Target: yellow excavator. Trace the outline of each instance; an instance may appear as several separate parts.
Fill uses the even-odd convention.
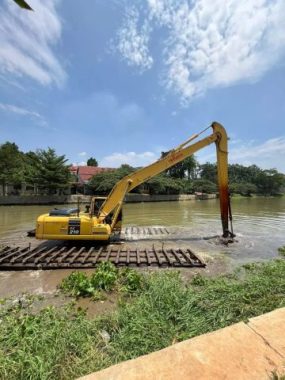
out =
[[[125,195],[133,189],[158,174],[168,169],[203,148],[213,143],[216,145],[217,159],[217,170],[223,238],[233,237],[232,222],[228,182],[228,165],[227,134],[223,126],[217,122],[213,122],[209,127],[199,133],[192,136],[186,141],[155,162],[126,176],[118,182],[107,197],[93,197],[88,212],[79,212],[78,209],[56,210],[52,210],[50,213],[39,216],[36,223],[36,238],[50,240],[78,240],[109,241],[114,232],[121,228],[121,211]],[[212,133],[204,138],[194,143],[191,142],[210,127],[212,127]],[[231,226],[231,230],[229,230],[229,222]]]

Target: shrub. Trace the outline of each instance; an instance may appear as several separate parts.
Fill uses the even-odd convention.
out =
[[[96,270],[92,275],[90,281],[92,285],[95,289],[109,291],[113,289],[115,285],[116,281],[118,277],[118,272],[115,266],[111,262],[107,261],[105,262],[101,262]]]
[[[81,296],[89,296],[93,295],[95,289],[94,288],[91,284],[89,279],[86,274],[82,272],[74,271],[67,277],[62,281],[59,287],[65,293],[69,294],[69,295],[78,297]]]
[[[140,291],[143,287],[143,279],[142,275],[137,272],[136,270],[128,268],[124,268],[119,271],[119,286],[121,291],[128,293],[134,293]]]

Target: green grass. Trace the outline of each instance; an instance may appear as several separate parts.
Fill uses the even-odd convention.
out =
[[[279,247],[278,250],[278,251],[280,255],[285,257],[285,246],[281,246],[283,247]]]
[[[222,276],[210,279],[198,276],[188,285],[184,284],[178,272],[164,271],[145,276],[143,289],[127,302],[122,301],[115,313],[89,320],[82,312],[76,312],[72,308],[56,310],[52,308],[45,309],[36,315],[30,315],[28,311],[17,307],[1,315],[0,352],[0,379],[71,379],[108,366],[123,360],[133,358],[167,346],[174,341],[179,341],[227,326],[231,324],[285,306],[285,260],[279,259],[267,263],[247,265],[231,276]],[[109,341],[101,337],[107,334],[111,337]]]

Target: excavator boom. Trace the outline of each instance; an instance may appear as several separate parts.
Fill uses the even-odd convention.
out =
[[[125,195],[133,189],[145,182],[154,176],[168,169],[203,148],[215,142],[217,155],[218,183],[220,198],[220,206],[223,232],[223,236],[227,238],[229,231],[228,225],[229,217],[229,200],[228,177],[228,166],[227,135],[223,126],[217,122],[213,122],[211,126],[213,130],[212,134],[204,138],[193,144],[188,144],[200,135],[196,134],[175,149],[169,152],[169,154],[150,165],[136,171],[123,178],[114,187],[99,211],[98,219],[102,223],[109,214],[122,206]]]
[[[218,185],[219,189],[221,217],[223,233],[223,237],[229,237],[233,235],[229,228],[229,217],[231,221],[230,204],[228,182],[228,165],[227,136],[224,126],[214,121],[211,126],[212,128],[212,133],[199,141],[192,143],[203,131],[192,136],[186,141],[155,162],[126,176],[117,183],[107,197],[103,199],[94,197],[91,202],[89,213],[73,214],[68,215],[59,213],[55,215],[51,213],[42,215],[37,219],[36,234],[37,239],[87,240],[108,240],[118,224],[123,203],[126,194],[141,184],[158,174],[168,169],[212,143],[216,144]]]

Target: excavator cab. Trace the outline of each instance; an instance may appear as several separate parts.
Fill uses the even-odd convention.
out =
[[[90,206],[89,213],[91,217],[94,216],[98,216],[99,214],[99,212],[104,202],[106,201],[107,197],[103,197],[97,196],[99,197],[93,197]]]

